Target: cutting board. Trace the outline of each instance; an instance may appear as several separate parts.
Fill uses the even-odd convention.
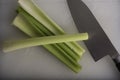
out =
[[[110,57],[108,56],[107,56],[96,62],[94,61],[86,47],[83,42],[79,42],[79,43],[82,47],[86,49],[86,51],[84,54],[82,58],[79,62],[82,66],[82,70],[77,74],[76,74],[69,69],[57,59],[42,47],[41,46],[37,47],[33,47],[19,50],[8,53],[4,53],[0,50],[0,77],[3,78],[19,78],[46,79],[50,80],[51,79],[60,79],[85,80],[111,80],[115,80],[119,79],[119,73]],[[120,30],[120,0],[83,0],[90,9],[95,16],[98,21],[110,39],[115,47],[118,51],[120,54],[120,36],[119,38]],[[63,28],[65,32],[70,34],[75,33],[79,32],[78,31],[71,16],[66,0],[34,0],[36,4],[40,7],[58,24]],[[11,39],[25,38],[29,37],[23,33],[16,28],[11,24],[16,15],[15,11],[17,7],[17,0],[0,0],[0,38],[0,43],[1,45],[3,41]]]

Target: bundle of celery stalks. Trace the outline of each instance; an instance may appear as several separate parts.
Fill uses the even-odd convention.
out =
[[[18,15],[15,18],[13,22],[13,26],[14,25],[19,29],[32,38],[19,40],[13,41],[8,41],[4,42],[3,49],[4,52],[8,52],[19,49],[33,46],[37,46],[41,45],[46,49],[52,54],[55,56],[62,62],[72,70],[77,73],[80,71],[81,67],[78,62],[82,56],[85,51],[79,44],[74,41],[83,40],[87,40],[88,38],[88,34],[86,33],[67,34],[66,34],[63,29],[59,26],[52,20],[38,7],[37,6],[32,0],[18,0],[19,6],[17,9],[17,11]]]

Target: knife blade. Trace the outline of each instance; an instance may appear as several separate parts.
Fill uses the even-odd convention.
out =
[[[85,41],[84,42],[90,53],[94,59],[96,61],[97,61],[107,55],[110,55],[113,60],[115,63],[119,71],[120,71],[120,56],[116,49],[115,48],[112,44],[108,37],[100,25],[95,17],[87,6],[83,1],[79,0],[67,0],[68,5],[72,16],[76,26],[78,28],[79,32],[87,32],[89,35],[89,40]]]

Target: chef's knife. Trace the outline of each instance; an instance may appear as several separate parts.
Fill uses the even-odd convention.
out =
[[[70,11],[72,15],[74,21],[77,27],[80,32],[88,32],[89,36],[89,40],[85,41],[84,42],[91,54],[95,61],[97,61],[107,55],[110,55],[113,60],[115,63],[119,71],[120,71],[120,56],[118,52],[116,50],[107,36],[98,22],[90,10],[85,4],[86,3],[82,3],[84,2],[80,0],[67,0],[68,5],[70,9]]]

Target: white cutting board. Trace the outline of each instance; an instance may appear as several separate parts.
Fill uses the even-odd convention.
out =
[[[1,52],[0,57],[0,73],[1,77],[12,78],[26,78],[55,79],[71,79],[76,80],[74,79],[87,80],[113,80],[117,80],[119,77],[119,73],[110,57],[108,55],[97,62],[94,61],[87,49],[83,43],[84,42],[80,42],[80,45],[86,49],[86,51],[80,62],[83,68],[77,75],[70,70],[52,55],[43,48],[41,47],[34,47],[20,50],[9,53],[9,54]],[[93,13],[102,27],[103,28],[118,51],[120,54],[120,36],[119,38],[120,30],[120,0],[83,0]],[[78,32],[76,27],[74,23],[68,8],[66,0],[35,0],[36,3],[58,24],[68,33],[76,33]],[[10,25],[15,16],[15,11],[17,3],[17,0],[2,0],[4,1],[0,1],[0,4],[5,4],[1,6],[2,13],[0,13],[2,19],[0,25],[1,25],[0,30],[0,35],[2,36],[2,40],[6,40],[16,38],[23,38],[27,37],[21,32],[17,29]]]

